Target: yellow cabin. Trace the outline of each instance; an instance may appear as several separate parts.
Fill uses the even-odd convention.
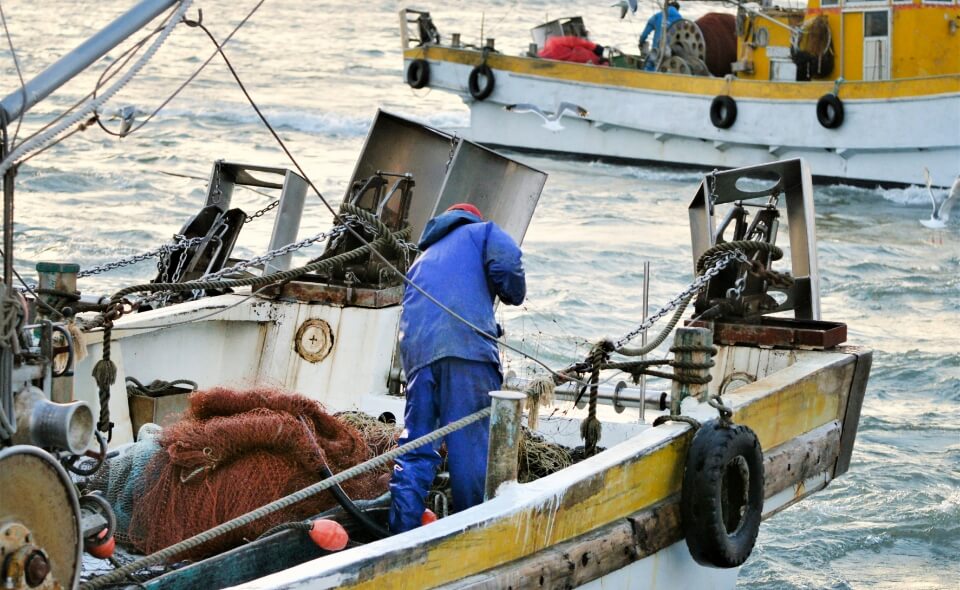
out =
[[[825,37],[818,40],[820,46],[811,78],[823,80],[869,81],[952,75],[960,74],[960,5],[954,0],[864,0],[853,2],[838,0],[811,0],[805,10],[784,10],[742,11],[738,18],[738,59],[734,68],[739,78],[755,80],[797,80],[797,65],[792,57],[819,20],[827,24]],[[799,37],[792,32],[801,26],[804,32]]]

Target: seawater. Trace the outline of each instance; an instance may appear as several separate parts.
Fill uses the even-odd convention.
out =
[[[874,364],[850,472],[825,490],[767,522],[738,583],[743,588],[939,589],[960,587],[960,244],[956,222],[944,230],[925,230],[917,220],[929,216],[928,196],[922,188],[888,190],[824,186],[815,189],[824,318],[849,323],[849,341],[875,349]],[[256,117],[218,58],[191,85],[141,131],[118,141],[93,126],[22,165],[16,182],[16,268],[29,279],[38,260],[69,260],[88,267],[147,250],[168,240],[201,205],[205,182],[166,174],[206,177],[215,159],[280,166],[289,164]],[[586,342],[628,331],[641,318],[642,262],[652,262],[651,306],[656,309],[692,279],[686,209],[702,174],[657,166],[624,166],[514,154],[550,175],[524,244],[530,296],[522,308],[505,308],[502,314],[513,343],[556,366],[584,355]],[[225,49],[251,93],[319,188],[335,202],[342,196],[369,123],[378,107],[447,129],[468,126],[468,112],[460,100],[440,92],[410,90],[403,82],[397,12],[404,4],[268,1]],[[450,2],[430,0],[416,6],[431,11],[443,36],[459,31],[467,43],[494,36],[499,49],[520,54],[530,40],[528,28],[550,18],[583,14],[595,41],[632,50],[653,4],[642,4],[640,15],[620,21],[607,1],[586,6],[569,0]],[[3,6],[25,77],[32,76],[133,4],[117,0],[28,2],[7,0]],[[149,113],[211,53],[211,44],[199,30],[180,26],[146,69],[103,110],[104,124],[116,128],[109,116],[124,104]],[[26,115],[18,136],[22,139],[93,88],[109,58]],[[202,1],[204,23],[222,39],[254,2]],[[155,266],[147,262],[80,282],[84,292],[103,293],[154,276]],[[272,223],[270,216],[244,227],[237,253],[246,257],[264,251]],[[309,199],[301,235],[311,235],[329,226],[330,216],[316,198]],[[17,78],[5,41],[0,56],[5,94],[17,90]],[[234,203],[251,213],[270,201],[260,195],[238,190]],[[681,12],[694,17],[715,7],[686,1]],[[510,368],[529,370],[519,357],[507,358]]]

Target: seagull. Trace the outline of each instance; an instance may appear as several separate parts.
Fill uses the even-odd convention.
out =
[[[118,119],[121,121],[120,126],[117,132],[120,137],[125,137],[129,132],[136,117],[136,111],[135,107],[131,105],[127,105],[118,109],[115,114],[111,116],[111,120]]]
[[[932,190],[932,181],[928,169],[924,167],[924,173],[928,192],[931,200],[932,208],[931,218],[925,220],[921,219],[920,223],[926,227],[932,229],[940,229],[945,228],[950,217],[949,214],[951,209],[954,204],[960,197],[960,175],[958,175],[953,184],[948,196],[939,204]]]
[[[610,6],[613,7],[620,7],[620,19],[622,19],[626,16],[628,9],[635,13],[637,10],[637,0],[620,0],[620,1]]]
[[[559,131],[564,129],[559,121],[567,111],[575,114],[580,117],[585,117],[589,114],[586,109],[576,104],[565,102],[561,102],[556,108],[555,113],[551,114],[546,113],[538,107],[532,104],[513,104],[505,106],[504,109],[511,112],[520,113],[530,112],[536,114],[544,120],[543,128],[553,131]]]

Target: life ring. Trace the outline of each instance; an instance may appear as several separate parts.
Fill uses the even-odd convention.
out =
[[[489,66],[484,63],[473,68],[469,76],[468,83],[468,88],[471,95],[475,100],[481,101],[486,99],[493,92],[495,85],[495,79],[492,71]],[[481,76],[483,81],[481,86]]]
[[[737,108],[735,100],[729,96],[725,95],[718,95],[713,100],[710,107],[710,118],[713,125],[718,128],[725,129],[730,128],[736,120],[737,116]]]
[[[834,94],[826,94],[819,99],[816,107],[817,119],[822,126],[828,129],[834,129],[839,127],[843,124],[844,118],[844,113],[843,102]]]
[[[751,555],[758,533],[762,514],[764,482],[763,457],[759,442],[754,432],[744,425],[725,426],[714,420],[701,426],[694,437],[687,455],[681,493],[681,521],[687,545],[691,555],[699,564],[710,567],[729,568],[740,566]]]
[[[426,60],[420,59],[416,59],[411,62],[407,69],[406,76],[406,81],[412,88],[417,89],[423,88],[429,83],[430,75],[430,69],[429,64]]]

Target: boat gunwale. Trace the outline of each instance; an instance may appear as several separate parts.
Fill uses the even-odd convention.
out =
[[[836,92],[845,100],[864,101],[874,100],[883,101],[960,96],[960,73],[872,81],[854,80],[828,80],[807,82],[732,79],[644,71],[626,68],[616,68],[496,53],[487,55],[485,62],[493,69],[524,76],[561,80],[589,85],[650,92],[661,92],[670,94],[714,96],[724,93],[733,97],[783,101],[817,100],[824,94]],[[426,45],[402,51],[404,61],[419,59],[434,60],[473,67],[484,61],[483,52],[479,50],[435,45]]]
[[[532,554],[584,534],[664,500],[679,492],[684,454],[693,433],[686,424],[671,423],[646,430],[592,458],[534,482],[504,485],[497,497],[477,507],[452,515],[425,528],[312,561],[250,583],[250,587],[309,583],[312,588],[326,580],[359,587],[378,587],[402,580],[423,587],[446,583]],[[815,351],[785,368],[725,396],[725,402],[735,408],[735,420],[753,427],[765,448],[772,449],[843,417],[851,386],[856,355],[841,351]],[[716,415],[707,404],[692,402],[684,407],[685,412],[705,419]],[[821,378],[837,378],[834,391],[823,392]],[[465,550],[471,553],[471,560],[463,559]]]

